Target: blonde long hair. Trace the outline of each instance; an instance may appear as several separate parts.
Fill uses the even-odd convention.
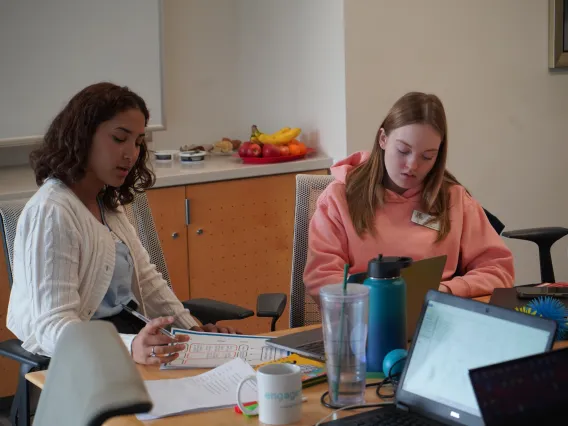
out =
[[[385,189],[384,185],[387,174],[384,161],[384,150],[379,146],[380,129],[384,129],[387,136],[395,129],[412,124],[427,124],[433,127],[440,135],[442,139],[434,166],[425,178],[422,192],[421,207],[423,211],[430,214],[440,225],[437,241],[441,241],[448,235],[451,226],[449,215],[450,194],[449,190],[452,185],[460,185],[456,178],[446,170],[447,147],[448,141],[447,123],[444,108],[439,98],[435,95],[418,92],[410,92],[401,97],[393,106],[382,123],[377,133],[374,146],[369,159],[352,170],[348,175],[346,181],[346,196],[350,216],[357,234],[361,237],[367,232],[374,236],[378,233],[374,225],[376,211],[384,206]]]

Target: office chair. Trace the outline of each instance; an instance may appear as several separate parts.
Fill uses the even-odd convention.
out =
[[[31,387],[25,378],[26,374],[33,371],[46,369],[49,365],[49,358],[32,354],[21,348],[21,342],[17,339],[10,339],[0,343],[0,355],[16,361],[20,364],[20,369],[17,390],[12,404],[10,416],[13,425],[26,426],[30,425],[30,393]],[[134,202],[125,207],[125,213],[136,231],[152,262],[171,288],[171,283],[164,256],[148,202],[146,194],[143,192],[135,194]],[[218,321],[243,319],[255,315],[252,310],[228,303],[202,298],[182,302],[201,323],[205,324],[210,323],[214,324]],[[0,201],[0,230],[6,258],[9,285],[12,286],[12,275],[13,249],[18,219],[28,199],[17,199]],[[273,331],[277,320],[283,313],[287,298],[285,294],[259,294],[257,301],[258,317],[272,317],[271,331]]]
[[[335,178],[330,175],[311,175],[297,174],[296,179],[296,196],[292,262],[290,294],[290,319],[289,326],[292,328],[321,323],[321,316],[318,306],[306,290],[303,279],[303,275],[307,258],[309,224],[312,216],[315,211],[318,197]]]
[[[292,267],[290,294],[290,328],[321,323],[321,317],[318,306],[307,292],[303,280],[303,275],[307,257],[309,222],[315,210],[318,197],[335,178],[330,175],[311,175],[297,174],[296,179],[296,199]],[[568,234],[568,228],[548,227],[507,231],[503,232],[505,225],[495,216],[488,211],[484,209],[489,221],[499,235],[509,238],[522,239],[534,242],[539,246],[541,277],[541,282],[554,282],[553,267],[550,252],[551,246],[558,240]]]
[[[153,405],[144,383],[135,365],[115,328],[111,323],[100,321],[72,323],[65,328],[57,342],[46,380],[38,404],[33,426],[102,426],[106,420],[114,417],[149,412]]]
[[[13,426],[26,426],[30,425],[30,398],[31,386],[24,377],[29,372],[46,369],[49,366],[50,358],[39,355],[35,355],[25,350],[21,346],[21,341],[17,339],[10,339],[5,341],[0,342],[0,355],[16,361],[20,364],[17,388],[12,402],[10,414],[10,421]],[[3,202],[0,207],[0,229],[2,236],[3,249],[5,254],[9,285],[12,286],[12,269],[13,249],[17,222],[20,214],[27,200],[15,200],[7,202]]]

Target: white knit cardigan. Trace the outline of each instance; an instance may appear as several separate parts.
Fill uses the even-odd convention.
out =
[[[66,326],[75,321],[89,321],[99,306],[110,285],[115,263],[115,246],[113,238],[107,228],[95,218],[87,208],[67,186],[57,179],[48,179],[38,190],[27,203],[19,218],[14,247],[13,270],[13,282],[8,309],[7,326],[23,343],[22,347],[30,352],[49,356],[53,354],[57,340]],[[177,298],[150,260],[135,231],[121,207],[118,212],[105,212],[105,218],[108,225],[128,247],[134,262],[132,289],[144,315],[151,318],[170,315],[176,316],[175,326],[190,328],[198,324]],[[129,349],[134,335],[120,335]]]

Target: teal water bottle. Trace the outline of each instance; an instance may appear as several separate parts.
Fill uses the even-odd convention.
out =
[[[412,259],[408,257],[384,257],[380,254],[377,258],[371,259],[368,264],[368,271],[367,276],[363,284],[369,288],[369,305],[367,354],[367,372],[382,372],[383,361],[387,353],[395,349],[406,349],[407,342],[406,329],[406,284],[401,275],[401,269],[412,265]]]

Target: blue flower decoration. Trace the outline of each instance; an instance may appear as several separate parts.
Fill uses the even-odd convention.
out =
[[[550,296],[546,296],[533,299],[526,306],[529,310],[536,312],[536,316],[539,316],[556,321],[558,325],[557,329],[556,340],[564,340],[568,335],[568,308],[559,300]]]

